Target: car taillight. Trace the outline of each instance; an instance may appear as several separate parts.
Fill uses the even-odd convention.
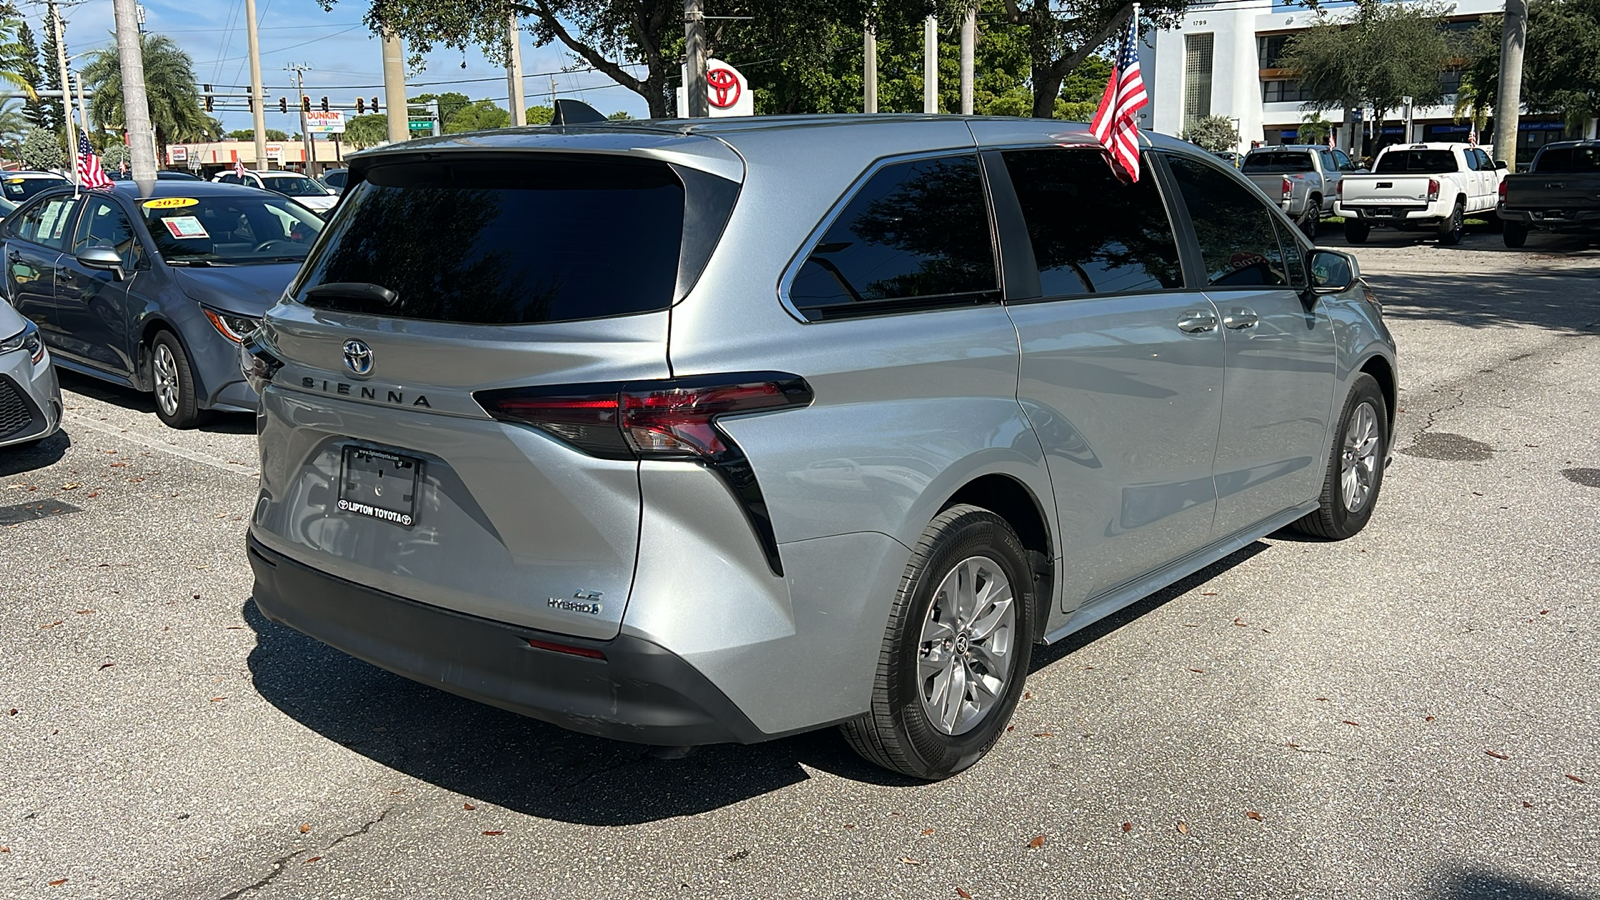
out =
[[[1344,185],[1343,178],[1336,184],[1336,197],[1343,199],[1342,198]]]
[[[1507,186],[1506,182],[1502,180],[1498,187],[1498,193],[1499,201],[1503,203],[1507,197]]]
[[[1282,199],[1287,200],[1291,199],[1292,195],[1293,184],[1289,178],[1285,177],[1281,183]]]
[[[283,362],[268,349],[263,330],[258,328],[244,338],[240,344],[240,368],[247,382],[258,395],[263,393],[266,386],[283,366]]]
[[[1428,195],[1427,199],[1431,202],[1439,199],[1440,191],[1440,182],[1436,179],[1430,179],[1428,183]]]
[[[750,464],[740,448],[716,422],[723,416],[807,407],[815,394],[802,377],[784,373],[758,372],[618,383],[511,388],[476,392],[473,397],[491,417],[501,421],[531,426],[588,455],[608,459],[676,459],[703,463],[724,480],[742,506],[776,575],[782,575],[776,541],[765,503]]]

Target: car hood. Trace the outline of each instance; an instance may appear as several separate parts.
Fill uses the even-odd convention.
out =
[[[223,311],[260,318],[267,309],[278,301],[299,268],[299,263],[265,263],[211,268],[172,268],[174,277],[184,294],[196,301]]]
[[[25,328],[27,320],[13,309],[6,300],[0,299],[0,339],[8,338],[20,332]]]

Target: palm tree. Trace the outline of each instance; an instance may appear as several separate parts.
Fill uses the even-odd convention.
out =
[[[17,101],[7,101],[0,105],[0,149],[7,155],[14,158],[18,155],[24,135],[31,127]]]
[[[22,73],[31,54],[17,35],[25,23],[15,15],[15,9],[8,1],[0,10],[0,81],[26,93],[33,100],[38,100],[34,87]]]
[[[206,139],[210,124],[202,108],[191,59],[170,37],[156,34],[141,34],[140,39],[150,116],[159,145],[174,141],[197,141]],[[89,106],[90,115],[98,128],[123,129],[125,121],[120,61],[115,46],[94,52],[81,74],[84,84],[94,94]]]

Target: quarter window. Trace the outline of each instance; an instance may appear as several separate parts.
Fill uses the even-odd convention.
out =
[[[68,195],[49,199],[27,211],[21,218],[14,232],[19,238],[57,249],[65,249],[65,229],[74,204],[74,199]]]
[[[1189,158],[1170,157],[1172,169],[1190,214],[1206,271],[1208,285],[1214,287],[1254,287],[1287,285],[1282,253],[1275,230],[1273,211],[1234,179],[1219,170]]]
[[[1024,215],[1045,296],[1156,290],[1182,287],[1179,257],[1171,225],[1153,178],[1147,176],[1128,186],[1113,174],[1108,161],[1098,150],[1041,149],[1006,152],[1002,155]]]
[[[789,292],[790,301],[804,314],[826,316],[935,304],[984,302],[998,298],[998,280],[987,205],[976,156],[958,156],[904,162],[883,167],[862,186],[822,237],[796,275]]]

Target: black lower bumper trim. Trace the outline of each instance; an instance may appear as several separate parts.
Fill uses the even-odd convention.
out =
[[[264,615],[367,662],[416,681],[576,731],[611,739],[670,746],[758,742],[777,736],[762,733],[717,687],[682,659],[652,642],[624,635],[605,642],[528,629],[434,607],[331,576],[268,549],[251,534],[247,550],[256,579],[254,601]],[[531,647],[529,639],[600,651],[602,660]]]

